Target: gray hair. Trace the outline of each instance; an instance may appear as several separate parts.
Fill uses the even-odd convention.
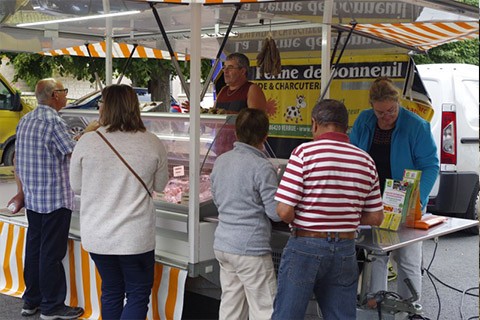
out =
[[[232,53],[228,55],[226,59],[227,61],[234,60],[238,63],[239,67],[244,68],[246,69],[246,73],[248,77],[248,72],[250,65],[250,64],[249,60],[247,56],[241,53],[235,52],[237,53]]]
[[[37,82],[35,89],[35,94],[36,98],[39,103],[45,103],[51,98],[56,86],[57,86],[58,81],[53,78],[47,78],[41,80]]]
[[[338,100],[330,99],[326,99],[316,103],[312,111],[312,117],[318,125],[324,125],[330,123],[334,124],[346,131],[348,127],[348,112],[344,104]]]

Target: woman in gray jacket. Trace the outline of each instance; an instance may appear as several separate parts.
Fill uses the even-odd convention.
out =
[[[234,143],[234,149],[219,156],[215,162],[211,177],[213,198],[219,213],[219,224],[215,233],[214,245],[215,255],[220,265],[220,278],[222,291],[219,319],[270,319],[273,309],[273,303],[277,288],[275,273],[270,248],[271,226],[269,218],[275,221],[281,221],[276,212],[276,202],[274,198],[278,183],[275,169],[262,150],[268,134],[269,122],[267,115],[259,109],[243,109],[237,116],[235,130],[238,141]]]

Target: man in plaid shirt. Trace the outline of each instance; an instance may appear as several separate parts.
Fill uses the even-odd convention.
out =
[[[62,83],[54,79],[50,78],[41,80],[36,84],[35,93],[38,103],[37,108],[26,115],[20,120],[16,134],[16,173],[22,187],[23,197],[28,221],[25,257],[24,275],[26,290],[23,296],[24,304],[21,312],[22,316],[30,316],[41,310],[41,319],[49,320],[56,319],[75,319],[83,314],[83,309],[78,307],[69,307],[64,304],[66,293],[66,281],[62,260],[66,253],[68,236],[74,197],[69,180],[69,157],[76,143],[68,131],[68,126],[58,113],[66,104],[68,89],[64,88]]]

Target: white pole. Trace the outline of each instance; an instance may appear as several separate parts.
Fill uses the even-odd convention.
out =
[[[325,0],[324,7],[323,21],[322,28],[322,39],[321,62],[321,90],[319,94],[321,94],[325,89],[327,87],[330,76],[331,70],[330,60],[331,42],[331,26],[333,6],[333,0]],[[325,94],[325,99],[329,98],[329,88]]]
[[[106,31],[105,38],[106,46],[105,69],[106,74],[105,75],[105,79],[106,85],[111,85],[112,83],[113,72],[112,71],[112,44],[113,40],[112,31],[112,22],[111,17],[106,17]],[[110,13],[110,5],[109,0],[103,0],[104,13]]]
[[[192,3],[188,6],[191,8],[191,12],[190,59],[190,126],[189,167],[190,165],[189,176],[190,185],[189,196],[188,233],[190,254],[189,257],[189,263],[195,263],[199,262],[200,241],[199,222],[199,189],[200,167],[199,159],[200,133],[200,104],[201,84],[200,80],[201,60],[201,3]]]

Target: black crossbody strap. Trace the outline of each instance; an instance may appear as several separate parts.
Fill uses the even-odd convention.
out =
[[[102,133],[97,130],[96,132],[105,142],[112,150],[125,165],[132,173],[138,180],[143,186],[147,192],[150,197],[152,197],[152,195],[144,182],[141,178],[126,161],[112,145],[106,138]]]

